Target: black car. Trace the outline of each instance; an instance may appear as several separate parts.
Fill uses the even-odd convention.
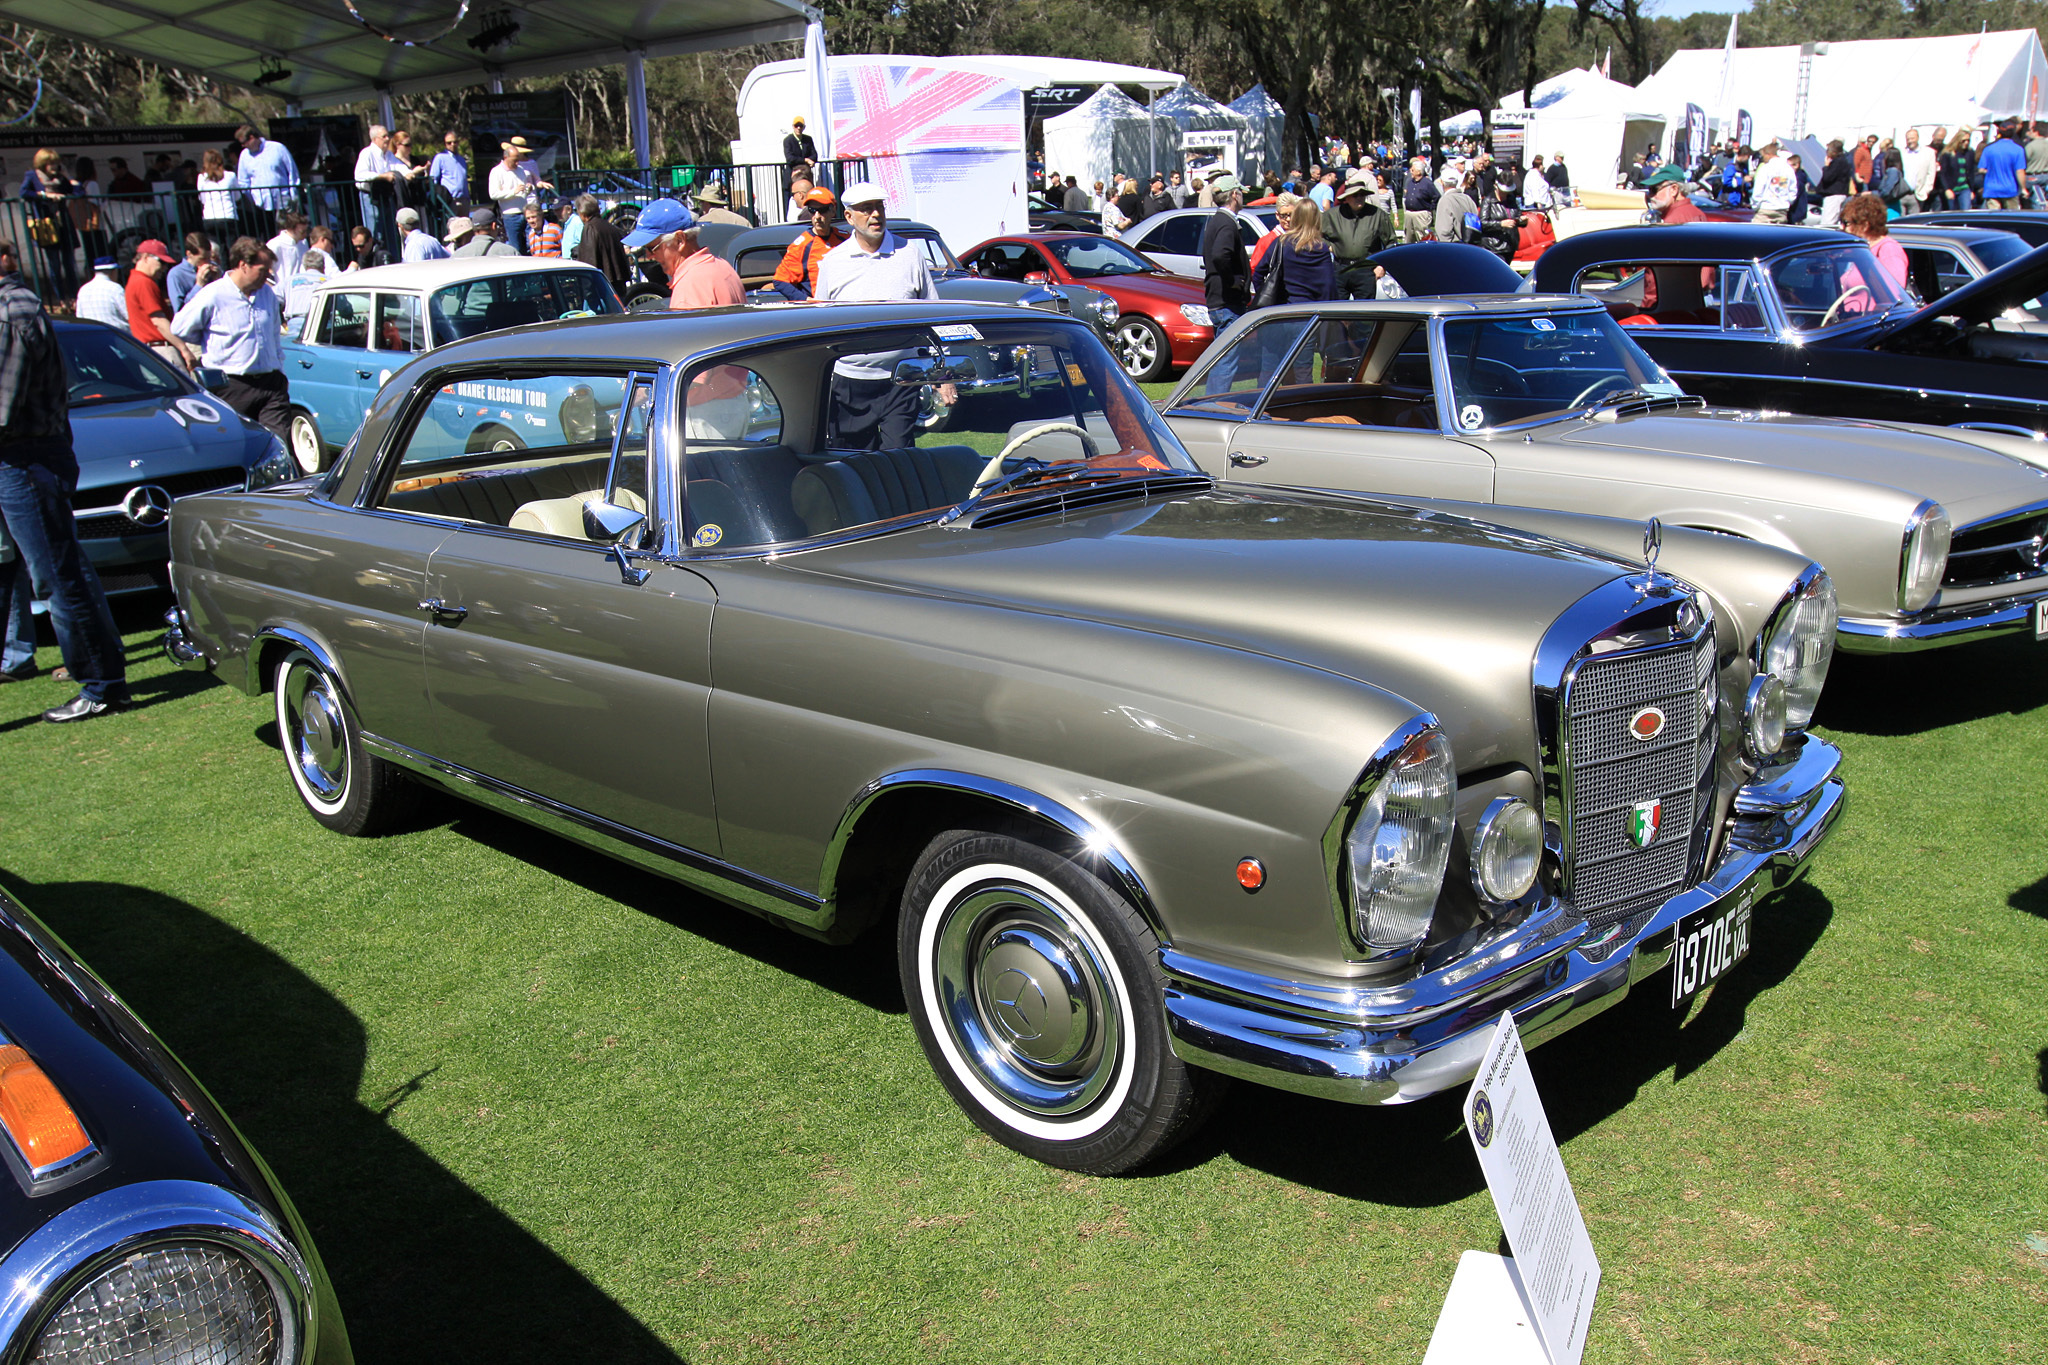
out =
[[[1070,212],[1042,193],[1034,191],[1028,195],[1028,211],[1030,232],[1067,231],[1084,232],[1100,235],[1104,232],[1099,213]]]
[[[1953,425],[2038,437],[2048,432],[2048,335],[2018,331],[2000,316],[2048,289],[2048,248],[2038,248],[1925,306],[1896,289],[1863,239],[1832,231],[1738,223],[1616,228],[1574,236],[1550,248],[1537,261],[1532,281],[1539,292],[1578,292],[1599,299],[1641,346],[1690,392],[1713,404],[1807,414]]]
[[[344,1365],[354,1358],[333,1291],[305,1227],[265,1166],[196,1080],[142,1022],[35,917],[0,891],[0,1158],[9,1172],[0,1185],[0,1361],[201,1361],[255,1365]]]
[[[1993,229],[2013,233],[2033,247],[2048,245],[2048,211],[1974,209],[1966,210],[1938,211],[1914,215],[1899,222],[1900,227],[1939,226]]]

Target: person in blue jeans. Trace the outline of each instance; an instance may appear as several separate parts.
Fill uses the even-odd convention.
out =
[[[5,611],[4,633],[0,633],[0,683],[23,680],[36,676],[36,635],[33,614],[32,577],[23,565],[14,575],[14,585],[8,600],[0,609]],[[0,560],[19,563],[19,554],[5,533],[4,522],[0,522]]]
[[[17,582],[25,573],[48,589],[51,620],[66,666],[82,690],[70,702],[42,713],[45,721],[59,723],[83,720],[124,708],[130,702],[123,647],[103,591],[77,536],[71,501],[79,475],[69,423],[66,370],[55,334],[36,294],[20,274],[17,246],[0,240],[0,519],[18,554],[0,565],[0,603],[17,601]]]

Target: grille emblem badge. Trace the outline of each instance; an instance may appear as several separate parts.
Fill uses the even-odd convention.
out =
[[[1666,726],[1666,716],[1662,710],[1654,706],[1647,706],[1636,712],[1628,722],[1628,732],[1632,738],[1640,742],[1648,742],[1655,739]]]
[[[139,527],[152,528],[166,524],[170,514],[171,498],[165,490],[155,485],[143,484],[132,488],[123,500],[123,511],[130,521]]]
[[[1661,825],[1661,799],[1654,799],[1635,803],[1630,809],[1627,820],[1627,834],[1632,844],[1639,849],[1648,847],[1656,838]]]

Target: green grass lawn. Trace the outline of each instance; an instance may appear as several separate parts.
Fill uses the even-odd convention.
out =
[[[286,784],[269,706],[163,660],[149,603],[123,607],[139,700],[132,713],[61,728],[35,721],[70,690],[47,680],[0,687],[0,873],[195,1069],[277,1171],[317,1234],[362,1361],[1419,1361],[1461,1249],[1497,1247],[1499,1227],[1450,1096],[1398,1110],[1363,1110],[1240,1085],[1210,1128],[1163,1168],[1121,1180],[1077,1177],[1032,1164],[983,1139],[930,1077],[903,1011],[888,943],[827,949],[527,828],[447,800],[410,833],[351,841],[315,826]],[[1759,913],[1752,956],[1678,1025],[1655,978],[1634,999],[1531,1056],[1604,1269],[1588,1361],[2006,1362],[2048,1354],[2048,1012],[2042,987],[2048,956],[2048,649],[2025,640],[1837,668],[1820,719],[1847,751],[1853,806],[1808,881]]]

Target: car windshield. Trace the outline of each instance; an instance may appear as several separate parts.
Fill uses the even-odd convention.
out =
[[[530,271],[471,280],[435,291],[429,302],[436,344],[526,324],[624,311],[604,275],[593,270]]]
[[[1792,253],[1771,260],[1765,269],[1793,330],[1815,331],[1886,310],[1901,301],[1899,294],[1867,245],[1857,241]]]
[[[68,402],[72,406],[166,396],[187,392],[187,385],[167,365],[138,343],[116,331],[98,327],[66,327],[59,330],[68,384]]]
[[[1974,243],[1975,254],[1988,271],[2001,268],[2013,261],[2030,254],[2036,249],[2020,237],[2010,234],[2001,234],[1997,236],[1988,236]],[[2048,292],[2020,305],[2037,319],[2048,320]]]
[[[1684,393],[1605,312],[1583,311],[1534,316],[1516,315],[1453,319],[1444,325],[1444,343],[1452,389],[1452,417],[1459,429],[1469,431],[1559,417],[1597,403],[1635,394],[1675,398]]]
[[[1076,483],[1136,480],[1155,473],[1197,473],[1191,460],[1092,329],[1076,323],[977,320],[808,338],[725,355],[686,378],[685,495],[690,543],[699,550],[725,551],[792,542],[890,523],[921,524],[987,490],[999,507],[998,481]]]
[[[1158,266],[1124,244],[1105,238],[1057,239],[1044,243],[1074,278],[1088,279],[1157,272]]]
[[[933,234],[925,233],[899,233],[917,246],[922,252],[930,268],[935,271],[959,272],[962,268],[942,239]]]

